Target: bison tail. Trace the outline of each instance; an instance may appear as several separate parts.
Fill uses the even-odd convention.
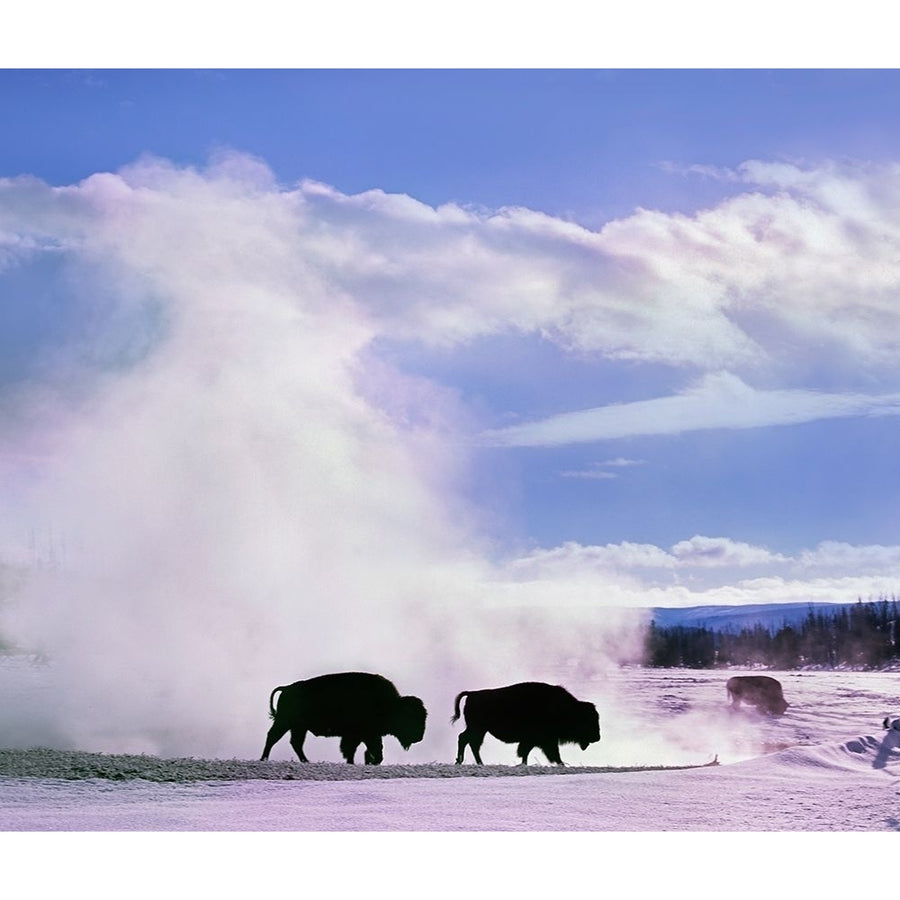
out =
[[[468,691],[464,691],[456,696],[454,704],[454,714],[451,720],[451,724],[455,723],[460,717],[460,703],[463,697],[468,696],[469,692]]]
[[[276,709],[274,703],[274,698],[277,693],[284,690],[284,686],[281,686],[274,688],[270,695],[269,706],[269,712],[270,718],[275,718],[276,713]]]

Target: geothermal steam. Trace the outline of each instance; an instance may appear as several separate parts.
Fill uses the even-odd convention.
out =
[[[47,660],[47,683],[2,714],[5,744],[45,743],[88,750],[200,756],[258,756],[267,726],[268,695],[272,687],[330,670],[382,671],[404,692],[420,695],[431,712],[426,740],[407,755],[388,739],[385,761],[451,759],[456,737],[448,722],[456,691],[546,676],[548,665],[586,650],[579,620],[494,602],[494,576],[475,536],[477,517],[460,499],[468,461],[463,438],[468,424],[451,396],[393,371],[369,351],[378,326],[335,274],[334,260],[353,252],[347,232],[336,238],[320,226],[302,193],[280,190],[257,163],[234,157],[202,174],[148,161],[118,175],[94,176],[75,188],[55,189],[33,182],[16,186],[3,225],[20,237],[14,265],[39,267],[48,255],[64,260],[66,299],[87,324],[12,395],[5,432],[4,502],[9,512],[2,546],[23,545],[34,531],[48,528],[65,537],[65,564],[36,573],[0,609],[3,638]],[[308,746],[311,758],[338,758],[334,741]],[[592,664],[602,667],[606,647],[593,646]],[[363,260],[371,269],[390,268],[390,260]],[[286,740],[273,756],[291,758]]]

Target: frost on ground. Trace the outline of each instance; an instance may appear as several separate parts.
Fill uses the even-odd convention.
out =
[[[310,763],[199,759],[166,759],[144,755],[104,754],[44,749],[18,750],[0,748],[0,776],[35,777],[73,780],[94,778],[118,781],[136,779],[157,782],[231,781],[240,780],[311,781],[354,781],[372,779],[525,776],[603,773],[679,767],[643,767],[555,766],[457,765],[440,763],[409,765],[348,765],[344,763]]]

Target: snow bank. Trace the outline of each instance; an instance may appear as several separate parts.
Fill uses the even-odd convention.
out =
[[[775,767],[794,771],[796,776],[838,772],[862,773],[872,771],[881,771],[894,776],[900,775],[900,731],[889,730],[877,736],[871,735],[857,737],[837,745],[824,745],[813,747],[792,748],[784,750],[763,761],[753,760],[735,765]]]

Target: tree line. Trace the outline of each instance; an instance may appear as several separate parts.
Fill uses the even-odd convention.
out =
[[[711,668],[732,666],[792,669],[807,667],[848,667],[856,669],[878,669],[900,661],[900,629],[897,598],[883,596],[875,600],[842,606],[834,611],[811,610],[799,624],[784,624],[775,629],[758,624],[736,631],[677,625],[661,627],[651,623],[644,645],[644,665],[651,667]]]

